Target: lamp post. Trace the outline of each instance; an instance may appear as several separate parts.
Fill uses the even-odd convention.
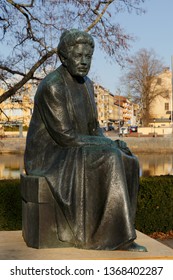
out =
[[[119,118],[118,122],[118,126],[119,134],[120,136],[120,89],[117,90],[118,94],[118,120]]]
[[[156,120],[154,118],[154,138],[155,136],[155,122]]]
[[[171,130],[173,134],[173,56],[171,56],[171,64],[172,78],[172,85],[171,100]]]

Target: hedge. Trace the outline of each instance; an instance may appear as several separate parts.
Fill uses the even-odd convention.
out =
[[[0,180],[0,230],[20,230],[22,227],[22,207],[21,203],[20,186],[20,180],[16,179],[12,180]]]
[[[146,234],[150,234],[154,232],[161,232],[165,233],[173,229],[173,176],[157,176],[153,177],[144,177],[140,179],[140,188],[138,197],[138,201],[136,217],[136,228],[140,231]]]
[[[11,132],[15,131],[19,131],[19,126],[4,126],[3,129],[4,127],[4,131],[11,131]],[[28,126],[23,126],[22,129],[24,131],[28,131]]]
[[[136,217],[136,229],[146,234],[151,234],[154,232],[161,232],[165,233],[173,229],[173,176],[157,176],[155,177],[146,177],[140,178],[140,188],[138,197],[138,201]],[[0,230],[21,230],[22,226],[22,209],[21,205],[20,184],[20,180],[0,180]]]

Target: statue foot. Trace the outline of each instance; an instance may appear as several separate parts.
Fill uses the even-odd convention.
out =
[[[135,252],[147,252],[147,248],[144,246],[142,246],[134,242],[131,243],[121,248],[120,250],[123,250]]]

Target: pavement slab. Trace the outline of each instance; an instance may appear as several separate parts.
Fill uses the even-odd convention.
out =
[[[66,248],[36,249],[27,247],[22,237],[22,231],[0,231],[0,260],[139,260],[156,259],[173,260],[173,249],[157,241],[138,231],[137,232],[137,238],[136,242],[141,245],[146,246],[149,252],[134,252],[122,251],[114,250],[116,251],[98,250],[88,250],[73,248]]]

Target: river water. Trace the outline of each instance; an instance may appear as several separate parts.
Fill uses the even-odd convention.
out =
[[[136,154],[138,157],[140,165],[140,175],[143,176],[151,176],[168,175],[173,175],[173,154]]]
[[[20,177],[20,173],[22,173],[24,172],[23,155],[19,154],[0,154],[0,179],[6,178],[4,179],[14,178],[18,178]]]
[[[168,174],[173,175],[173,154],[136,154],[139,160],[140,166],[140,176],[145,176],[166,175]],[[18,178],[20,177],[20,173],[24,173],[23,155],[9,154],[0,154],[0,179],[7,178],[5,179],[14,178]]]

